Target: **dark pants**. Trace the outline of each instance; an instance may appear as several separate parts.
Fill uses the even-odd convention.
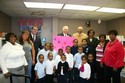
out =
[[[35,65],[32,66],[31,75],[31,83],[35,83],[35,70],[34,69]]]
[[[97,79],[98,83],[104,83],[103,79],[104,81],[104,68],[100,66],[100,62],[97,62]]]
[[[116,71],[113,71],[113,68],[108,66],[104,66],[104,83],[111,83],[111,77],[112,79],[112,83],[121,83],[120,74],[122,67],[117,69]]]
[[[74,68],[74,79],[75,83],[79,83],[79,72],[78,68]]]
[[[52,75],[48,75],[47,73],[46,78],[46,83],[54,83],[53,79],[54,77],[53,73]]]
[[[79,80],[80,78],[79,82],[80,81],[79,83],[88,83],[90,82],[86,79],[84,79],[80,77]]]
[[[56,83],[68,83],[67,79],[67,75],[59,75],[57,79],[58,82]]]
[[[69,70],[68,73],[68,83],[73,83],[73,70]]]
[[[44,78],[39,79],[38,78],[37,83],[45,83],[45,76]]]
[[[95,75],[93,74],[91,74],[91,76],[89,80],[89,83],[95,83]],[[100,82],[99,81],[99,83],[100,83]]]

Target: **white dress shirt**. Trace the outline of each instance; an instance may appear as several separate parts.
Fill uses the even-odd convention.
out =
[[[61,60],[61,56],[59,55],[57,55],[55,59],[56,65],[56,70],[58,65],[58,64]]]
[[[37,62],[34,69],[35,70],[37,71],[37,74],[39,78],[43,78],[45,75],[45,68],[46,66],[44,62],[43,63]]]
[[[25,57],[25,53],[22,46],[20,44],[16,43],[14,44],[16,45],[12,45],[10,42],[6,42],[6,44],[4,44],[4,45],[0,50],[0,56],[1,68],[4,75],[5,73],[9,72],[7,68],[16,68],[22,66],[26,65],[24,66],[28,65]]]
[[[57,53],[54,49],[53,51],[49,51],[53,54],[53,59],[54,61],[57,55]]]
[[[66,57],[66,61],[68,62],[70,68],[73,68],[73,63],[74,59],[73,61],[73,55],[71,53],[67,54],[69,53],[65,53]]]
[[[49,58],[46,62],[46,74],[52,75],[54,72],[54,68],[56,65],[55,61],[53,60],[49,60]]]
[[[48,59],[48,53],[51,51],[49,50],[46,51],[44,48],[38,52],[37,57],[37,61],[38,63],[38,58],[40,54],[43,54],[44,56],[44,61],[46,62]]]
[[[90,65],[86,62],[84,65],[84,71],[82,73],[80,70],[80,77],[84,79],[89,79],[91,74],[91,70]],[[80,69],[81,65],[80,63],[78,69],[79,67]]]

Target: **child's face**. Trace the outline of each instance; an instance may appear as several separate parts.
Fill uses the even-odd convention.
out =
[[[66,60],[66,57],[65,56],[61,56],[61,60],[64,61]]]
[[[70,53],[71,50],[70,47],[67,47],[66,50],[67,53]]]
[[[78,40],[74,40],[73,44],[74,46],[78,46]]]
[[[87,45],[87,41],[85,40],[83,40],[82,43],[83,46]]]
[[[50,45],[50,50],[52,51],[54,48],[53,44]]]
[[[53,59],[53,54],[49,54],[48,59],[51,60]]]
[[[46,50],[50,50],[50,44],[46,44],[45,48]]]
[[[44,60],[44,56],[43,55],[39,57],[39,61],[41,64]]]
[[[83,48],[81,47],[82,48],[78,48],[78,52],[81,53],[83,52]]]
[[[82,58],[82,64],[84,64],[88,61],[87,60],[86,58]]]
[[[59,50],[58,53],[60,55],[64,54],[63,53],[63,50]]]
[[[91,61],[93,61],[94,58],[92,54],[89,54],[88,56],[88,60]]]

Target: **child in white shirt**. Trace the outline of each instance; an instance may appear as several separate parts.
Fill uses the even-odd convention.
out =
[[[46,62],[46,83],[54,83],[54,81],[53,80],[56,67],[56,64],[54,60],[53,59],[53,55],[54,54],[50,53],[48,55],[48,60]]]
[[[37,83],[45,83],[45,63],[43,62],[44,60],[44,55],[42,54],[40,54],[38,58],[39,61],[36,63],[35,67],[34,71],[35,69],[35,72]]]
[[[56,65],[56,70],[57,68],[58,63],[61,61],[61,55],[63,55],[64,54],[62,49],[58,49],[58,54],[55,59]]]
[[[50,45],[50,51],[53,55],[53,56],[54,61],[57,55],[57,53],[54,49],[54,46],[51,42]]]
[[[38,58],[40,54],[43,54],[44,56],[44,61],[46,62],[48,59],[48,54],[50,51],[50,43],[45,43],[44,48],[38,52],[37,56],[37,60],[38,62]]]
[[[66,49],[66,54],[65,52],[66,58],[67,63],[68,62],[69,67],[68,71],[68,75],[69,83],[73,83],[73,70],[72,72],[73,66],[73,55],[69,52],[71,51],[71,47],[69,46],[67,46]]]
[[[79,74],[80,78],[79,80],[80,82],[78,83],[89,83],[90,76],[91,74],[91,70],[90,66],[87,62],[87,57],[88,56],[84,55],[80,58],[82,59],[82,63],[80,63],[78,68],[80,72],[80,76]]]

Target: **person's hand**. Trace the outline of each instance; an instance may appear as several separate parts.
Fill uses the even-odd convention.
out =
[[[86,80],[89,80],[91,78],[86,78]]]
[[[33,60],[32,63],[32,65],[35,65],[35,60]]]
[[[38,75],[36,75],[36,79],[39,79]]]
[[[117,68],[113,68],[113,71],[117,71]]]
[[[72,70],[72,68],[67,69],[70,70]]]
[[[24,66],[25,71],[28,67],[27,64],[26,66]]]
[[[4,74],[4,77],[7,78],[10,76],[10,73],[8,72]]]
[[[103,63],[100,63],[100,67],[103,67]]]

